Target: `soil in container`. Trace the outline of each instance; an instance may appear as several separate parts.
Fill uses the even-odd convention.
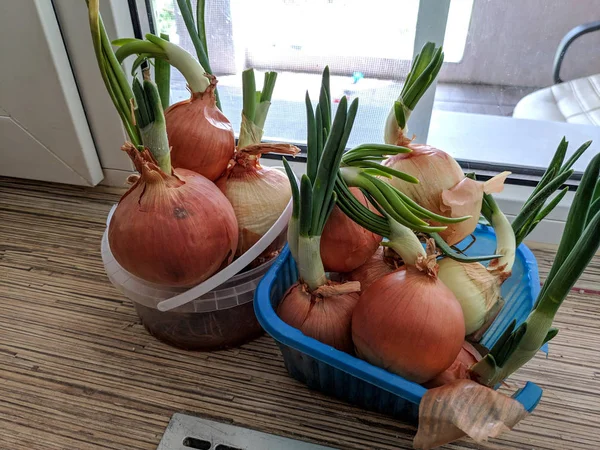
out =
[[[186,350],[195,350],[202,351],[223,349],[241,345],[261,336],[263,332],[255,316],[253,302],[252,301],[227,309],[206,312],[164,312],[134,302],[137,313],[148,332],[161,341],[167,344]]]

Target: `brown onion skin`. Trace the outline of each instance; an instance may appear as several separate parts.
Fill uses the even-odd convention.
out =
[[[151,163],[144,162],[139,179],[121,199],[110,222],[108,236],[110,248],[117,262],[128,272],[146,281],[171,286],[188,286],[202,282],[232,261],[237,246],[238,228],[233,209],[221,191],[207,178],[185,169],[176,169],[173,175],[167,176]]]
[[[320,297],[310,293],[305,285],[297,283],[289,288],[277,308],[277,313],[282,320],[289,325],[300,330],[306,335],[344,352],[353,353],[353,347],[351,327],[352,312],[359,298],[358,293],[342,294],[329,297]]]
[[[200,174],[213,181],[220,177],[226,169],[234,153],[235,147],[235,141],[233,128],[226,116],[217,108],[215,100],[214,89],[211,85],[205,93],[193,93],[190,99],[173,104],[165,112],[167,132],[171,149],[172,167],[189,169]]]
[[[443,190],[449,190],[465,179],[464,172],[456,161],[444,151],[428,145],[410,143],[405,145],[413,151],[408,153],[393,155],[385,161],[384,165],[394,168],[417,178],[421,182],[417,184],[408,183],[399,179],[392,179],[390,183],[423,207],[434,213],[444,216],[449,217],[449,212],[443,208],[442,195]],[[481,204],[473,204],[473,211],[472,218],[463,223],[451,224],[443,224],[448,227],[439,234],[451,245],[458,243],[471,234],[477,225]],[[416,159],[427,160],[427,170],[423,170],[414,164]],[[432,186],[436,186],[435,192],[431,191]],[[431,221],[432,225],[440,225],[435,222]]]
[[[464,320],[460,305],[450,290],[439,280],[410,267],[406,270],[398,271],[380,278],[362,293],[352,316],[352,334],[357,355],[375,365],[400,375],[409,380],[420,383],[430,380],[448,368],[459,354],[464,338]]]
[[[397,270],[403,270],[405,267],[396,268],[387,262],[384,255],[384,247],[379,247],[375,253],[362,265],[351,272],[347,276],[348,281],[358,281],[361,285],[361,291],[365,291],[371,284],[386,275],[392,273]]]
[[[322,261],[326,271],[333,272],[349,272],[361,266],[374,254],[383,238],[367,230],[354,222],[343,213],[339,207],[335,206],[325,225],[321,238],[320,248]],[[369,202],[363,193],[357,188],[351,187],[350,191],[363,205],[375,212],[378,212]]]
[[[439,387],[459,379],[471,379],[470,367],[471,367],[482,359],[482,355],[469,342],[465,341],[463,344],[459,353],[455,360],[450,367],[440,374],[423,384],[423,386],[429,389]]]

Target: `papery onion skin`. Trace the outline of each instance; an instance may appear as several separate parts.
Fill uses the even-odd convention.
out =
[[[260,156],[265,153],[273,152],[294,156],[301,150],[291,144],[273,143],[260,143],[247,146],[235,153],[232,163],[226,172],[216,183],[219,188],[225,195],[233,206],[239,224],[239,236],[236,256],[243,254],[253,246],[273,225],[279,218],[287,206],[292,196],[290,183],[285,174],[275,168],[263,167],[260,163]],[[281,234],[254,263],[260,263],[264,258],[268,259],[281,250],[285,244],[285,234]]]
[[[397,270],[393,265],[387,262],[384,253],[384,247],[379,247],[375,253],[363,264],[348,274],[347,278],[351,281],[358,281],[361,285],[361,291],[365,291],[371,284],[384,276],[389,274]]]
[[[352,313],[359,297],[357,292],[326,297],[322,297],[310,293],[305,285],[297,283],[289,287],[277,309],[277,314],[287,324],[302,331],[306,335],[342,351],[353,354],[353,347],[351,328]],[[330,282],[331,286],[337,283]]]
[[[235,148],[235,141],[233,128],[226,116],[218,109],[215,102],[214,88],[211,84],[205,93],[193,93],[190,99],[173,104],[165,112],[166,125],[171,147],[171,158],[173,167],[192,170],[214,181],[223,174],[233,156]]]
[[[362,293],[352,316],[352,333],[357,355],[375,365],[400,375],[411,381],[422,383],[435,377],[450,366],[460,351],[464,338],[464,321],[461,307],[450,290],[434,276],[428,276],[412,267],[406,270],[398,271],[380,278]]]
[[[466,341],[463,344],[459,353],[455,360],[449,368],[431,380],[424,383],[423,386],[429,389],[441,386],[452,382],[458,379],[471,379],[471,375],[470,368],[476,363],[482,359],[482,356],[473,345]]]
[[[279,170],[272,168],[264,167],[258,164],[247,167],[235,166],[228,175],[218,180],[217,185],[225,195],[233,207],[238,221],[239,233],[237,256],[241,255],[253,246],[271,227],[283,213],[291,197],[291,188],[287,177]]]
[[[136,164],[142,175],[121,199],[110,221],[108,238],[111,251],[119,264],[128,272],[146,281],[171,286],[189,286],[202,282],[232,261],[237,245],[238,233],[237,222],[233,209],[226,198],[212,182],[197,173],[184,169],[176,169],[173,175],[165,175],[151,160],[151,156],[146,156],[146,161],[137,160]],[[135,153],[129,152],[136,159]]]
[[[367,230],[354,222],[342,212],[340,208],[335,206],[325,225],[321,238],[321,257],[326,271],[333,272],[350,272],[363,264],[374,254],[383,238]],[[351,187],[350,191],[363,205],[375,212],[377,211],[369,202],[359,188]]]
[[[460,217],[466,215],[472,215],[471,219],[455,224],[447,224],[447,229],[439,233],[451,246],[461,241],[473,232],[478,222],[481,207],[483,192],[475,181],[465,178],[463,170],[455,160],[445,152],[434,147],[418,144],[408,144],[411,152],[392,156],[385,161],[385,165],[418,178],[421,183],[413,184],[393,177],[389,182],[419,204],[432,212],[448,217]],[[462,214],[453,211],[454,202]],[[465,179],[464,183],[457,187]],[[449,198],[452,202],[448,203]]]

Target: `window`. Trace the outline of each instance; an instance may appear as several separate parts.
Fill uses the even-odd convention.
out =
[[[219,78],[219,89],[224,112],[232,122],[235,130],[239,127],[241,106],[241,71],[251,66],[258,71],[277,70],[278,76],[273,102],[265,128],[266,139],[305,142],[304,115],[304,93],[308,89],[313,100],[317,98],[321,71],[328,63],[332,73],[332,93],[335,101],[345,94],[349,97],[359,96],[361,105],[350,145],[368,141],[381,141],[385,119],[394,100],[399,94],[413,54],[419,4],[419,0],[373,0],[367,9],[359,0],[263,0],[259,3],[242,0],[215,0],[207,3],[208,30],[220,30],[208,39],[213,69]],[[164,32],[191,53],[195,53],[174,0],[152,0],[155,21],[160,32]],[[451,18],[447,33],[449,44],[447,61],[460,61],[465,45],[472,0],[452,0]],[[173,101],[187,98],[185,83],[179,74],[173,74],[174,82],[172,93]],[[192,0],[193,9],[197,1]]]
[[[524,97],[552,85],[552,64],[559,41],[569,29],[589,20],[590,12],[600,6],[600,0],[584,0],[576,4],[559,0],[514,2],[496,2],[485,0],[371,0],[368,5],[357,0],[208,0],[207,11],[211,63],[218,78],[223,109],[235,128],[239,128],[241,105],[241,71],[250,66],[260,71],[275,70],[279,73],[272,106],[265,128],[265,139],[301,143],[305,141],[304,91],[308,89],[312,98],[317,99],[321,71],[327,63],[331,67],[334,101],[342,96],[360,97],[360,108],[349,145],[382,140],[384,121],[408,71],[416,42],[434,39],[444,45],[445,60],[431,104],[424,99],[418,122],[425,124],[418,137],[449,152],[467,167],[487,174],[510,168],[515,174],[511,181],[532,185],[546,165],[563,135],[571,142],[570,151],[586,140],[600,137],[595,125],[566,119],[549,121],[542,113],[540,117],[513,118],[515,107]],[[174,0],[146,0],[153,10],[154,25],[193,54],[194,50]],[[600,32],[583,38],[570,49],[564,63],[563,76],[568,79],[600,72],[600,60],[588,57],[600,42]],[[172,101],[188,97],[183,77],[173,73]],[[593,146],[575,167],[580,172],[596,151]],[[533,106],[533,115],[544,108]],[[596,89],[600,106],[600,88]]]

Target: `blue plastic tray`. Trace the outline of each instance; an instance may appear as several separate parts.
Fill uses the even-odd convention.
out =
[[[286,368],[291,376],[317,390],[365,408],[387,414],[415,423],[418,417],[418,404],[427,390],[419,385],[307,336],[297,329],[286,324],[276,314],[277,305],[288,288],[298,280],[296,266],[287,246],[262,279],[255,293],[255,311],[260,324],[277,342],[282,352]],[[482,344],[490,348],[514,318],[519,324],[526,319],[540,290],[539,276],[535,257],[523,243],[517,250],[512,276],[503,283],[502,290],[505,306],[493,324],[484,335]],[[479,225],[475,232],[476,242],[466,253],[472,255],[494,254],[495,249],[495,236],[491,228]],[[536,407],[542,395],[542,389],[529,381],[524,387],[513,395],[530,413]]]

